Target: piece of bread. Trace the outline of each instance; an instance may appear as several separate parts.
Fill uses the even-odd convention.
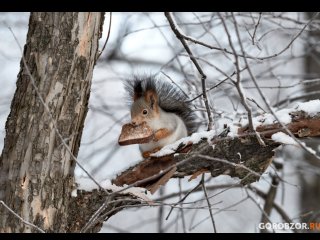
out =
[[[122,126],[122,130],[118,141],[119,145],[123,146],[124,145],[137,144],[146,143],[150,142],[153,138],[153,132],[151,128],[146,124],[146,122],[141,123],[143,124],[138,125],[134,125],[130,123],[126,124]]]

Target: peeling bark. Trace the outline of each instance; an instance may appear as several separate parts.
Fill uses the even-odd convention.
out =
[[[0,160],[0,197],[4,202],[24,219],[38,226],[47,232],[65,232],[68,225],[68,215],[70,194],[74,186],[74,175],[75,162],[58,137],[48,113],[39,99],[26,68],[21,60],[21,69],[18,75],[16,92],[11,104],[11,111],[5,126],[6,132],[3,151]],[[60,133],[66,142],[74,156],[78,154],[84,121],[87,113],[93,69],[95,64],[98,50],[98,41],[101,36],[104,15],[100,13],[72,13],[31,13],[26,44],[24,48],[23,56],[34,79],[36,86],[49,109]],[[36,230],[25,225],[18,220],[3,207],[0,207],[0,232],[32,232]]]

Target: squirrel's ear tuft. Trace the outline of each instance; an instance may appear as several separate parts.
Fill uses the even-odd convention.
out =
[[[135,101],[141,97],[142,97],[143,93],[143,91],[141,81],[136,81],[134,84],[133,88],[134,88],[133,102],[134,101]]]
[[[157,104],[157,96],[156,92],[152,90],[148,90],[145,94],[145,99],[148,104],[149,105],[151,109],[155,109]]]

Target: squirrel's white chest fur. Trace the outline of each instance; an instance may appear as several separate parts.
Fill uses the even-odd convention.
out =
[[[182,138],[187,136],[187,130],[186,126],[181,118],[177,115],[173,113],[169,113],[164,111],[160,108],[160,117],[156,119],[154,119],[147,121],[147,123],[153,130],[155,132],[160,129],[164,128],[170,131],[170,135],[164,138],[157,141],[153,141],[149,143],[144,144],[140,144],[140,149],[142,152],[149,151],[159,147],[160,148],[164,147],[164,146],[172,143]]]

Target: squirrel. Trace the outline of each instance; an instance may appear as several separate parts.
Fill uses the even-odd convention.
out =
[[[168,82],[153,76],[135,76],[133,79],[125,81],[125,89],[129,96],[129,103],[131,110],[131,123],[138,126],[144,122],[152,129],[154,135],[153,140],[148,143],[140,144],[139,147],[143,157],[146,158],[151,154],[158,151],[163,147],[191,134],[195,132],[197,127],[195,114],[192,110],[190,103],[187,102],[188,98],[179,88]]]

